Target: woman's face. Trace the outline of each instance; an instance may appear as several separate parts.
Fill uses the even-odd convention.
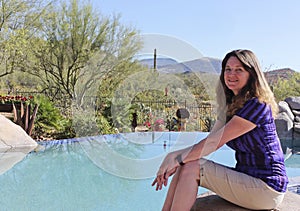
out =
[[[224,77],[225,83],[228,88],[233,91],[234,95],[237,95],[242,88],[247,84],[249,77],[249,72],[245,70],[242,64],[236,57],[232,56],[227,61],[224,73]]]

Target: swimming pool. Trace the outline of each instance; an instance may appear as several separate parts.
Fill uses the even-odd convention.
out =
[[[1,192],[0,197],[0,207],[4,210],[118,210],[130,211],[157,210],[161,208],[167,189],[156,192],[151,184],[161,160],[167,152],[173,150],[187,146],[208,135],[200,132],[189,133],[163,132],[148,133],[133,133],[101,136],[76,139],[52,141],[40,143],[41,150],[27,154],[22,160],[9,169],[7,168],[1,172],[0,179]],[[209,156],[210,159],[232,166],[234,165],[234,152],[227,147],[222,147],[219,151]],[[290,176],[300,176],[300,166],[294,166],[293,160],[300,158],[292,156],[288,159],[289,163],[288,172]],[[0,159],[2,163],[9,163],[17,153],[15,149],[15,152],[2,152]],[[199,188],[199,194],[206,189]]]

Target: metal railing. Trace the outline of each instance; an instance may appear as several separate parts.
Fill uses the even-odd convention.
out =
[[[166,120],[175,117],[175,114],[178,108],[184,108],[189,111],[190,115],[187,126],[187,130],[194,131],[210,131],[211,128],[216,118],[215,109],[213,105],[209,103],[205,102],[201,103],[189,103],[186,101],[179,102],[174,100],[135,100],[130,103],[139,105],[143,105],[139,107],[147,108],[147,112],[151,111],[152,115],[153,115],[157,118],[165,119]]]

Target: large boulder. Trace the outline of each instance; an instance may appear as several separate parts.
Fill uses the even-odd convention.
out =
[[[0,131],[0,149],[8,149],[22,147],[28,147],[32,148],[37,147],[38,144],[18,125],[17,125],[7,118],[0,114],[0,126],[1,124]]]
[[[279,109],[279,113],[285,113],[287,114],[291,121],[294,121],[295,116],[290,108],[289,104],[285,101],[280,101],[278,104]]]
[[[300,122],[294,122],[294,131],[300,133]]]
[[[294,118],[300,117],[300,110],[292,110],[292,111],[294,115],[295,116],[297,116]]]
[[[278,103],[279,109],[279,113],[276,118],[275,121],[277,132],[282,144],[284,150],[287,147],[295,149],[300,149],[300,143],[296,143],[300,141],[300,97],[289,97],[285,99],[285,100]]]
[[[289,105],[292,111],[293,110],[300,110],[300,97],[289,97],[284,100],[289,104]]]
[[[292,119],[291,120],[287,112],[282,112],[278,114],[275,120],[276,127],[278,135],[281,140],[291,140],[293,136],[293,131],[294,123]]]
[[[0,156],[1,157],[0,162],[0,175],[12,168],[15,164],[19,162],[30,152],[35,149],[39,145],[18,125],[17,125],[7,118],[0,114]]]
[[[36,148],[33,146],[28,146],[24,147],[19,147],[15,148],[7,149],[0,148],[0,157],[1,155],[0,164],[0,175],[4,173],[10,169],[16,164],[24,159],[28,153],[32,151],[32,150]]]
[[[300,122],[294,122],[294,132],[293,136],[294,140],[294,145],[299,148],[300,148]]]

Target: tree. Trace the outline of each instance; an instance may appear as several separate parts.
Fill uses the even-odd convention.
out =
[[[93,10],[90,4],[80,4],[80,0],[72,0],[69,4],[65,3],[61,3],[61,7],[52,7],[48,11],[47,15],[43,16],[40,20],[43,27],[32,41],[31,45],[36,47],[33,48],[34,63],[28,63],[28,69],[30,73],[40,78],[45,90],[47,90],[51,96],[58,96],[58,100],[66,97],[77,102],[77,105],[82,106],[84,97],[88,93],[96,93],[97,89],[95,83],[100,81],[109,75],[114,75],[123,71],[117,68],[121,64],[130,61],[141,45],[138,39],[137,32],[133,29],[122,25],[119,20],[120,16],[114,16],[111,18],[102,16]]]
[[[0,42],[0,77],[2,77],[12,73],[16,70],[22,68],[22,62],[24,62],[26,58],[27,53],[28,39],[33,33],[32,29],[36,27],[36,21],[41,15],[44,12],[47,5],[51,4],[51,1],[39,0],[0,0]]]
[[[288,79],[279,79],[276,85],[274,83],[273,88],[273,90],[276,100],[279,101],[285,100],[287,97],[294,96],[300,96],[300,73],[296,72],[295,72],[292,77],[291,77]]]

